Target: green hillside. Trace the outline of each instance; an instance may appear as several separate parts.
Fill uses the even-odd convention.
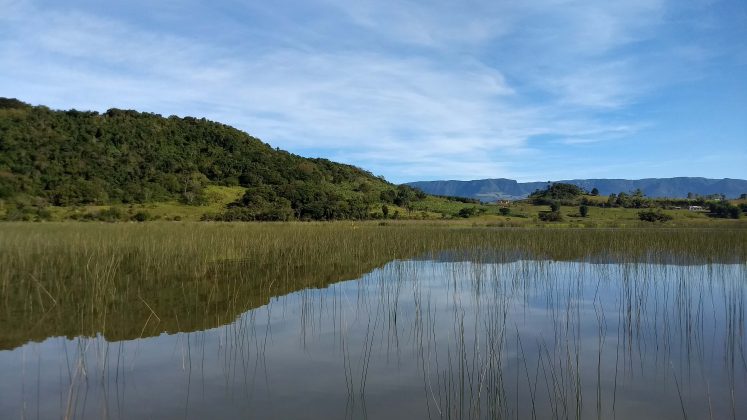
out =
[[[102,207],[98,218],[120,218],[115,209],[108,215],[106,206],[128,206],[158,203],[198,207],[194,212],[203,214],[202,219],[219,220],[359,219],[372,217],[372,212],[382,213],[382,204],[404,209],[412,208],[411,203],[424,199],[426,195],[406,186],[397,187],[359,168],[322,159],[309,159],[277,149],[237,129],[205,119],[170,117],[127,110],[111,109],[106,112],[58,111],[42,106],[31,106],[14,99],[0,98],[0,204],[5,207],[6,219],[43,218],[55,208]]]

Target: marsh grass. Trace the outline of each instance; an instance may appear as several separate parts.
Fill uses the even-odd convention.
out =
[[[386,381],[381,374],[392,364],[418,371],[422,382],[419,400],[430,418],[625,418],[634,414],[681,416],[689,418],[739,418],[746,408],[740,397],[747,383],[745,328],[747,243],[744,231],[700,230],[496,229],[466,226],[402,223],[342,223],[237,224],[187,223],[113,224],[5,224],[0,227],[0,350],[55,336],[74,338],[71,359],[66,355],[68,388],[61,399],[64,417],[95,417],[92,411],[114,399],[106,393],[116,385],[139,380],[133,367],[141,340],[113,342],[180,331],[178,349],[188,385],[184,417],[195,416],[189,403],[197,405],[205,392],[205,374],[193,384],[206,360],[219,362],[224,384],[238,401],[250,400],[259,377],[271,383],[273,346],[290,344],[273,333],[272,321],[292,316],[299,353],[312,354],[322,348],[339,358],[339,371],[328,372],[347,395],[345,411],[350,418],[380,415],[382,408],[366,402]],[[638,412],[630,405],[638,398],[647,403],[647,412]],[[218,347],[205,347],[211,335],[217,335]],[[117,410],[130,411],[138,402],[132,400]],[[103,397],[91,389],[101,383]],[[319,343],[332,339],[331,348]]]
[[[66,223],[23,224],[3,223],[0,228],[0,348],[12,348],[31,340],[41,340],[50,336],[102,335],[113,340],[155,335],[161,332],[191,331],[228,323],[247,310],[267,303],[271,297],[310,287],[319,287],[360,276],[393,260],[469,253],[471,260],[490,262],[521,259],[548,259],[562,261],[640,261],[682,264],[747,261],[747,231],[693,229],[689,230],[499,229],[420,223],[391,223],[385,226],[374,223],[298,223],[272,224],[186,223],[155,222],[146,224]]]
[[[743,418],[747,406],[740,397],[747,389],[747,341],[743,332],[747,310],[744,264],[683,265],[650,263],[634,260],[609,264],[539,260],[476,261],[475,254],[444,254],[447,259],[395,261],[357,281],[358,289],[347,286],[350,309],[337,308],[339,287],[296,294],[292,301],[307,308],[306,318],[318,320],[300,327],[309,344],[328,339],[330,327],[339,343],[349,404],[358,407],[358,415],[373,408],[366,405],[367,393],[391,383],[383,373],[391,363],[419,372],[422,382],[420,395],[411,396],[424,404],[429,418],[460,419],[543,418],[562,419],[607,418]]]

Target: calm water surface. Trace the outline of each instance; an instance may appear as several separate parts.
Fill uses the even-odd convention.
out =
[[[447,259],[394,261],[359,278],[275,297],[267,304],[241,314],[230,324],[211,329],[112,342],[102,337],[51,337],[0,352],[0,418],[197,418],[325,419],[330,418],[412,419],[417,418],[572,418],[667,419],[747,418],[747,339],[745,335],[747,268],[744,264],[670,265],[535,261],[480,263]]]

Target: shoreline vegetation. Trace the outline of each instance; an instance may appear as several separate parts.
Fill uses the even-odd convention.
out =
[[[584,204],[576,205],[537,205],[528,200],[501,204],[468,204],[457,202],[441,203],[428,197],[423,203],[413,206],[409,209],[392,205],[386,206],[387,215],[375,208],[365,217],[350,219],[326,219],[243,220],[222,212],[226,205],[226,198],[236,195],[216,187],[207,190],[219,192],[225,198],[200,206],[188,206],[175,202],[167,202],[105,205],[25,207],[20,208],[0,202],[0,227],[6,223],[30,222],[53,223],[97,222],[116,223],[167,222],[238,222],[279,224],[294,223],[345,221],[349,222],[383,224],[419,223],[427,225],[523,228],[706,228],[747,229],[747,218],[742,217],[742,208],[747,207],[747,200],[733,200],[717,211],[730,212],[736,216],[711,213],[707,207],[696,210],[685,208],[664,208],[656,206],[641,208],[607,207]]]
[[[652,199],[621,193],[624,199],[637,200],[618,205],[619,195],[612,199],[582,193],[577,196],[564,199],[551,199],[535,196],[520,201],[496,203],[477,203],[453,197],[439,197],[427,196],[418,202],[409,202],[405,208],[392,203],[380,206],[370,205],[356,218],[300,219],[290,216],[282,220],[254,220],[240,216],[244,210],[234,206],[235,200],[241,200],[245,192],[241,187],[208,186],[204,189],[208,200],[199,205],[186,205],[177,201],[102,205],[56,206],[26,206],[0,201],[0,222],[145,222],[162,221],[167,222],[190,221],[217,222],[299,222],[343,220],[361,222],[398,223],[420,221],[442,225],[468,225],[494,227],[544,227],[609,228],[679,227],[747,228],[747,218],[741,217],[747,208],[747,200],[667,199]]]
[[[600,196],[596,187],[586,191],[572,184],[555,183],[533,193],[524,201],[484,203],[472,198],[430,195],[407,185],[396,185],[361,168],[324,159],[306,158],[275,148],[235,128],[201,118],[169,116],[113,108],[105,112],[69,110],[61,111],[27,104],[16,99],[0,98],[0,221],[173,221],[213,221],[410,220],[468,220],[472,223],[508,227],[551,225],[577,227],[639,227],[665,224],[674,227],[694,226],[745,227],[738,220],[747,209],[747,194],[735,199],[718,195],[683,198],[648,198],[639,190]]]
[[[427,258],[481,262],[506,262],[523,260],[580,261],[596,263],[709,264],[747,262],[747,230],[737,229],[504,229],[403,221],[382,226],[374,222],[202,223],[175,223],[157,222],[141,224],[7,223],[0,226],[0,323],[0,350],[55,336],[103,336],[112,341],[216,327],[233,321],[239,314],[267,303],[272,297],[307,288],[321,288],[340,281],[354,279],[394,260]]]

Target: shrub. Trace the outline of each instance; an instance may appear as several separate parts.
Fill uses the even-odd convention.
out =
[[[552,222],[561,221],[564,219],[563,218],[559,211],[551,211],[549,212],[545,211],[538,214],[539,220],[547,222]]]
[[[510,208],[506,207],[502,207],[499,209],[499,213],[504,216],[508,216],[510,213]]]
[[[734,205],[730,204],[726,202],[721,201],[719,202],[712,202],[708,204],[709,210],[709,216],[713,217],[722,218],[728,218],[737,219],[741,216],[742,210],[738,207]]]
[[[151,217],[149,213],[144,211],[139,211],[132,216],[132,220],[138,222],[144,222],[151,219]]]
[[[478,211],[477,207],[466,207],[461,209],[460,209],[458,213],[457,214],[458,216],[464,218],[468,218],[474,216],[478,213]]]
[[[129,220],[129,217],[118,208],[116,207],[110,207],[110,208],[92,212],[85,213],[81,214],[77,213],[70,216],[70,219],[74,220],[85,221],[95,221],[114,222],[122,220]]]
[[[582,205],[580,206],[579,207],[579,213],[581,217],[587,217],[589,209],[587,205]]]
[[[639,219],[643,221],[654,222],[665,222],[673,219],[674,218],[670,215],[662,212],[661,209],[656,210],[650,210],[642,211],[638,213]]]
[[[230,207],[223,213],[212,214],[208,213],[201,216],[201,220],[206,221],[222,221],[226,222],[237,221],[287,221],[291,216],[290,209],[270,207],[258,210],[254,208],[240,207]]]
[[[18,204],[13,208],[9,209],[2,220],[9,221],[36,221],[49,220],[53,214],[45,207],[41,205],[34,205]]]
[[[3,219],[6,221],[31,221],[31,214],[25,211],[21,208],[14,208],[9,210],[8,211]]]
[[[122,219],[124,215],[120,209],[116,207],[110,207],[110,208],[102,210],[93,215],[93,219],[108,222],[114,222]]]

